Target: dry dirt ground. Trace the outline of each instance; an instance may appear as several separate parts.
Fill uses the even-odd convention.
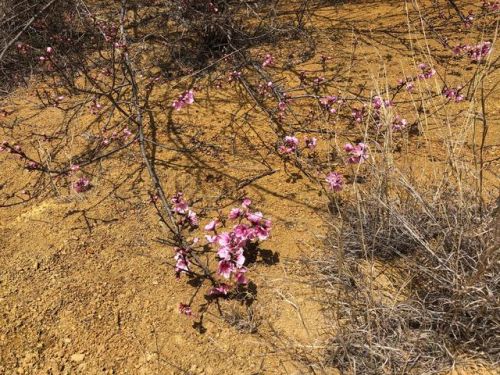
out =
[[[56,183],[37,199],[28,199],[38,173],[23,170],[15,159],[0,153],[0,199],[6,204],[0,208],[0,374],[269,374],[336,373],[335,369],[309,368],[299,358],[323,358],[327,336],[335,329],[324,317],[321,291],[312,287],[301,259],[312,259],[325,251],[324,238],[328,231],[328,214],[325,198],[312,183],[271,153],[277,138],[270,130],[267,119],[258,111],[241,104],[241,91],[227,83],[220,90],[208,85],[209,76],[195,83],[199,87],[195,104],[186,110],[174,114],[169,106],[173,98],[168,84],[159,85],[153,95],[153,107],[156,114],[157,143],[171,148],[156,147],[156,162],[161,178],[170,193],[180,190],[201,209],[203,225],[220,211],[225,212],[242,197],[247,196],[273,221],[272,235],[250,268],[249,277],[256,284],[255,301],[249,306],[230,301],[222,303],[223,317],[213,305],[203,316],[202,329],[195,324],[201,316],[199,308],[205,302],[202,291],[194,299],[194,317],[188,318],[177,313],[178,302],[187,302],[195,289],[183,279],[176,280],[171,264],[173,249],[161,243],[163,231],[149,197],[150,183],[137,148],[131,148],[117,154],[90,169],[93,187],[88,193],[77,194]],[[300,68],[311,71],[320,69],[320,55],[332,56],[328,63],[337,82],[347,79],[353,88],[386,75],[394,85],[413,53],[405,38],[406,13],[403,1],[365,2],[319,7],[307,22],[321,26],[314,52]],[[2,107],[13,112],[2,119],[4,136],[26,137],[31,133],[49,134],[68,119],[62,110],[40,106],[33,87],[18,90],[3,101]],[[93,118],[85,109],[71,122],[79,124],[73,134],[75,150]],[[283,61],[291,49],[304,50],[306,46],[285,40],[272,48],[276,61]],[[246,185],[245,181],[269,169],[277,171]],[[496,152],[497,139],[490,139],[489,157]],[[498,100],[490,122],[498,124]],[[356,59],[352,60],[354,38],[359,42]],[[33,148],[43,152],[44,140],[37,140]],[[320,143],[333,142],[320,133]],[[282,72],[283,77],[293,80],[289,72]]]

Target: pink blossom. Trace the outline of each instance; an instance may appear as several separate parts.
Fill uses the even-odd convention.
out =
[[[224,247],[220,247],[217,252],[217,256],[222,260],[228,260],[228,262],[231,258],[231,248],[227,246],[222,246]]]
[[[335,191],[337,192],[342,190],[343,186],[343,176],[340,174],[336,172],[330,172],[326,177],[325,181],[326,180],[329,186],[330,190]]]
[[[123,133],[124,137],[128,137],[132,135],[132,132],[127,128],[126,127],[123,131]]]
[[[367,148],[366,144],[362,143],[359,143],[355,146],[349,143],[348,142],[344,147],[345,151],[350,154],[350,156],[347,160],[348,163],[353,164],[357,164],[361,163],[368,158],[367,153]]]
[[[243,254],[243,250],[244,249],[240,248],[239,249],[235,251],[233,255],[233,259],[237,269],[241,268],[244,264],[246,259]]]
[[[209,235],[205,235],[205,240],[206,238],[207,242],[211,244],[217,242],[219,238],[218,235],[213,236]]]
[[[463,101],[464,97],[461,93],[460,95],[460,90],[463,88],[460,86],[455,89],[453,89],[445,87],[442,92],[443,96],[449,100],[457,103]]]
[[[220,222],[216,219],[215,219],[211,221],[206,225],[205,224],[204,230],[207,231],[215,231],[216,228],[219,223]]]
[[[190,251],[189,249],[179,248],[175,249],[176,253],[174,257],[176,261],[175,272],[177,277],[179,277],[181,273],[190,272],[189,268],[190,262],[188,258],[188,255]]]
[[[223,247],[231,244],[231,236],[226,232],[219,234],[218,237],[217,241],[219,245]]]
[[[406,87],[406,90],[409,92],[413,92],[413,91],[415,87],[415,86],[414,82],[410,81],[409,81],[405,83]]]
[[[210,289],[208,293],[209,296],[227,296],[231,289],[232,288],[228,285],[224,283],[222,283],[217,286]]]
[[[180,303],[178,307],[179,313],[183,314],[189,317],[192,316],[192,311],[191,307],[187,304]]]
[[[296,151],[299,144],[299,140],[294,136],[286,136],[284,139],[283,143],[284,144],[279,147],[278,151],[283,154],[288,154],[292,153]]]
[[[433,77],[436,73],[435,69],[434,69],[430,67],[426,64],[425,63],[421,63],[417,66],[421,69],[421,72],[422,73],[418,74],[418,78],[422,80],[428,79]]]
[[[177,112],[186,106],[194,103],[194,94],[193,90],[188,90],[181,94],[178,99],[174,101],[172,105]]]
[[[313,80],[313,84],[316,86],[318,86],[325,82],[327,80],[322,76],[320,76],[318,77]]]
[[[353,117],[355,122],[360,123],[363,121],[364,117],[365,107],[360,108],[362,109],[353,108],[352,111],[352,117]]]
[[[102,108],[102,105],[96,100],[94,100],[91,104],[89,108],[90,113],[94,115],[98,114]]]
[[[390,107],[392,106],[392,102],[389,100],[384,100],[379,96],[375,96],[372,101],[372,105],[375,110],[377,111],[379,110],[383,107],[385,108]]]
[[[270,54],[266,54],[264,60],[262,64],[262,67],[265,68],[265,67],[274,65],[274,59],[272,55]]]
[[[315,149],[317,145],[317,138],[313,137],[309,138],[310,137],[306,137],[305,140],[306,147],[310,149],[311,150]]]
[[[245,274],[247,271],[247,269],[243,267],[236,271],[235,276],[236,282],[241,285],[245,285],[249,282],[248,281],[246,277]]]
[[[199,223],[199,220],[196,213],[194,211],[190,210],[188,210],[188,212],[186,216],[187,223],[192,227],[198,227]]]
[[[186,213],[188,209],[188,205],[186,201],[184,200],[183,195],[180,191],[177,194],[172,197],[171,202],[172,202],[174,211],[180,214],[182,214]]]
[[[500,10],[500,1],[491,1],[483,0],[483,8],[488,11],[492,12],[496,12]]]
[[[287,102],[285,101],[280,101],[278,104],[278,109],[280,112],[284,112],[286,110],[287,106]]]
[[[29,47],[30,49],[30,46],[24,43],[20,42],[21,43],[17,43],[16,48],[17,46],[18,53],[22,54],[23,55],[27,54],[28,50]]]
[[[452,51],[454,55],[459,55],[465,52],[469,48],[470,48],[469,46],[461,44],[457,45],[458,46],[453,47]]]
[[[475,18],[473,13],[469,11],[469,14],[465,17],[464,18],[464,25],[466,28],[470,28],[472,25]]]
[[[392,125],[392,129],[395,131],[400,131],[404,129],[407,125],[407,120],[403,118],[402,118],[398,115],[396,115],[393,120]]]
[[[488,41],[484,42],[482,42],[474,46],[469,47],[467,52],[471,60],[476,62],[480,62],[483,60],[490,54],[491,50],[492,43]]]
[[[85,177],[81,177],[81,178],[74,182],[73,184],[73,188],[77,193],[81,193],[87,191],[91,188],[90,180]]]
[[[271,81],[269,81],[265,83],[260,83],[258,87],[258,91],[261,96],[268,96],[271,94],[273,86],[273,82]]]
[[[332,106],[337,103],[341,103],[341,100],[336,96],[327,96],[319,99],[320,104],[329,112],[333,114],[337,112],[337,109]]]
[[[255,212],[253,213],[248,213],[247,215],[247,219],[253,224],[259,224],[263,217],[263,214],[260,212]]]
[[[245,240],[248,238],[249,234],[249,228],[244,224],[237,224],[233,229],[235,236],[243,240]]]
[[[51,47],[47,47],[46,49],[46,53],[49,55],[51,55],[54,51],[55,50]]]
[[[234,264],[231,262],[227,260],[221,260],[219,263],[217,273],[221,276],[227,279],[229,279],[232,273],[235,269]]]
[[[228,216],[229,218],[229,219],[233,220],[238,218],[242,216],[243,215],[243,211],[239,208],[232,208]]]
[[[230,75],[228,81],[230,82],[239,80],[241,78],[242,74],[240,71],[233,71]]]
[[[246,208],[245,209],[249,207],[252,203],[252,201],[248,198],[244,198],[242,202],[242,207]]]
[[[26,169],[30,171],[36,170],[40,168],[40,166],[37,162],[31,161],[29,161],[26,166]]]
[[[270,220],[262,220],[259,224],[254,226],[253,228],[254,236],[255,236],[261,241],[262,241],[266,240],[269,236],[271,228],[271,224],[272,224]]]

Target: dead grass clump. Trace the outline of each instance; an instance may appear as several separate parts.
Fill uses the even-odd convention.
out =
[[[430,374],[445,370],[457,362],[457,358],[464,356],[484,359],[495,365],[500,361],[498,334],[500,328],[499,313],[500,271],[495,230],[499,223],[498,208],[482,208],[475,197],[461,189],[448,187],[417,189],[401,177],[393,188],[401,194],[390,198],[372,191],[361,195],[359,202],[344,213],[342,227],[332,237],[333,257],[327,261],[324,272],[330,284],[338,288],[333,303],[339,326],[337,335],[330,341],[327,363],[349,373],[362,374],[400,374],[407,373]],[[380,281],[384,266],[396,269],[398,276],[389,287],[381,285]]]
[[[229,305],[223,313],[223,318],[226,323],[235,328],[238,332],[247,333],[257,333],[260,326],[262,322],[262,317],[260,313],[252,306],[238,303],[229,304]]]

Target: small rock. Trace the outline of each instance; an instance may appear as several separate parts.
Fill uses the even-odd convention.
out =
[[[79,353],[77,354],[73,354],[70,358],[71,361],[74,362],[79,363],[83,361],[85,357],[85,354]]]

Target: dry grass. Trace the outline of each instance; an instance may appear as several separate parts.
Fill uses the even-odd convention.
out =
[[[422,194],[416,189],[402,191],[406,199],[397,198],[383,201],[375,194],[368,193],[363,195],[358,207],[353,207],[343,215],[343,226],[331,239],[332,256],[327,263],[324,271],[330,284],[338,288],[334,303],[340,330],[328,349],[328,361],[331,365],[360,374],[407,373],[412,369],[418,373],[435,373],[454,364],[458,356],[462,354],[486,359],[496,365],[500,358],[496,333],[500,328],[498,317],[500,282],[500,272],[494,228],[499,224],[499,212],[491,207],[481,214],[479,207],[470,196],[462,196],[452,190],[437,191],[426,188]],[[381,272],[376,260],[398,271],[396,284],[388,293],[379,282]],[[362,267],[366,261],[371,266]]]

